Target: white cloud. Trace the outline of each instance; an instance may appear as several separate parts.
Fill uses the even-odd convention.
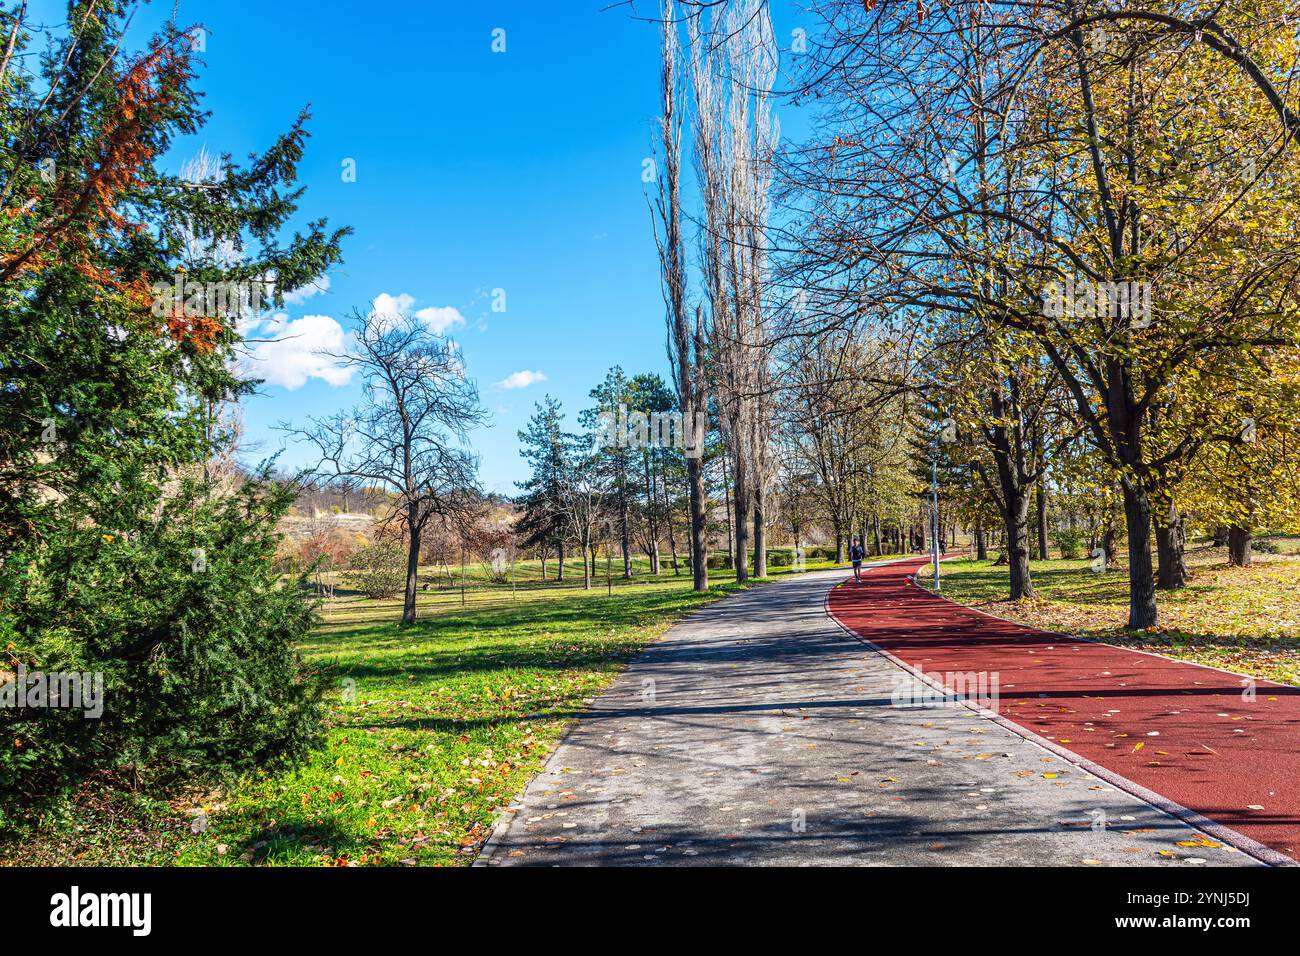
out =
[[[335,319],[324,315],[309,315],[290,321],[282,312],[256,328],[247,330],[249,337],[270,340],[249,344],[247,354],[240,359],[237,367],[240,374],[291,390],[302,387],[310,378],[318,378],[334,386],[343,386],[351,380],[352,369],[345,367],[336,356],[347,352],[350,336]]]
[[[384,292],[377,295],[372,303],[371,316],[388,316],[408,314],[415,301],[414,297],[406,293],[401,293],[396,296]]]
[[[239,322],[238,331],[247,339],[246,352],[237,363],[237,373],[291,390],[298,389],[315,377],[334,386],[347,385],[353,373],[337,356],[347,354],[353,345],[353,335],[331,316],[309,315],[291,321],[283,311],[269,317],[251,317]],[[371,316],[391,319],[399,315],[411,315],[439,336],[466,323],[462,314],[453,307],[429,307],[414,311],[415,298],[407,293],[379,293],[372,302]],[[297,304],[330,287],[328,277],[323,276],[301,289],[285,294],[285,301]],[[518,388],[545,379],[540,373],[520,372],[507,381],[524,378],[507,387]]]
[[[512,390],[524,388],[547,380],[546,375],[540,371],[521,370],[513,373],[496,385],[503,390]]]
[[[300,305],[314,295],[328,291],[331,285],[328,275],[322,275],[301,287],[284,293],[283,298],[286,303]]]
[[[447,306],[445,307],[432,307],[419,310],[415,313],[415,317],[430,329],[435,335],[443,335],[450,328],[465,325],[465,317],[454,307]]]
[[[411,316],[423,324],[436,335],[444,335],[449,329],[466,325],[466,320],[457,308],[451,306],[427,307],[412,312],[415,301],[414,297],[406,293],[394,295],[384,292],[376,296],[372,303],[371,318],[391,319],[397,316]]]

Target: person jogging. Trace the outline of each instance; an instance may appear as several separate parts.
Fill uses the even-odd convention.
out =
[[[865,549],[861,543],[860,538],[852,543],[849,550],[849,554],[856,583],[861,584],[861,568],[865,553]]]

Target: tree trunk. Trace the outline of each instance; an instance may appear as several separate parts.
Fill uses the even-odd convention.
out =
[[[564,539],[560,538],[557,543],[557,560],[558,564],[557,573],[557,582],[564,582],[564,559],[565,555],[564,548]]]
[[[690,327],[686,297],[687,267],[681,223],[680,200],[680,168],[681,160],[680,127],[675,108],[678,73],[670,68],[664,87],[663,114],[664,175],[659,178],[658,207],[665,240],[659,245],[661,272],[665,285],[670,357],[676,366],[675,383],[683,427],[705,411],[704,352],[702,306],[696,307],[694,334]],[[685,430],[690,435],[685,452],[689,491],[690,524],[689,535],[694,591],[701,592],[709,590],[705,535],[706,521],[706,499],[701,458],[705,436],[693,427]],[[665,473],[665,502],[669,499]],[[672,518],[669,510],[670,535]]]
[[[620,540],[623,562],[623,577],[629,580],[632,576],[631,547],[630,536],[629,506],[626,482],[623,480],[623,489],[620,495],[621,521]]]
[[[1025,468],[1021,448],[1022,442],[1017,438],[1018,426],[998,425],[994,430],[992,446],[997,469],[997,484],[988,483],[988,489],[998,501],[1005,530],[1005,546],[999,559],[1005,558],[1009,567],[1010,600],[1036,597],[1029,569],[1029,518],[1031,483]],[[1008,409],[1018,407],[995,389],[991,405],[996,416],[1008,415]]]
[[[1185,543],[1185,518],[1176,507],[1171,506],[1165,523],[1157,523],[1155,530],[1158,560],[1158,570],[1157,587],[1163,590],[1173,590],[1183,588],[1186,584]]]
[[[736,554],[732,515],[733,508],[730,482],[724,466],[724,501],[725,505],[724,512],[726,516],[727,528],[728,552],[730,566],[733,570],[736,565],[735,556]]]
[[[1252,559],[1252,543],[1253,535],[1251,529],[1237,525],[1229,527],[1228,540],[1228,547],[1229,563],[1234,566],[1243,567],[1250,566]]]
[[[1045,561],[1049,559],[1047,500],[1044,485],[1044,478],[1040,477],[1036,483],[1037,530],[1038,538],[1038,553],[1039,559]]]
[[[735,543],[735,572],[737,582],[746,582],[749,578],[749,555],[750,539],[749,522],[750,500],[746,470],[740,455],[735,455],[733,459],[735,467],[733,479],[733,488]]]
[[[692,563],[693,589],[698,592],[707,591],[709,587],[705,538],[706,521],[705,498],[702,463],[699,457],[687,457],[687,468],[691,517],[690,540]]]
[[[654,490],[655,484],[649,454],[643,450],[644,470],[648,527],[650,542],[649,556],[651,574],[657,577],[660,573],[660,566],[658,550],[657,497]]]
[[[673,517],[670,497],[668,491],[668,475],[665,468],[661,473],[663,489],[663,513],[667,528],[667,533],[670,549],[673,572],[676,577],[680,574],[679,560],[675,532],[675,524]]]
[[[1128,539],[1130,604],[1128,626],[1129,630],[1143,630],[1157,625],[1158,615],[1156,603],[1154,571],[1150,546],[1152,523],[1150,502],[1146,491],[1140,487],[1125,485],[1124,490],[1124,504]]]
[[[1029,569],[1028,496],[1022,488],[1008,486],[1003,490],[1006,497],[1005,522],[1006,528],[1006,548],[1004,553],[1007,559],[1009,569],[1011,601],[1036,597]]]
[[[976,526],[975,535],[976,554],[977,560],[984,561],[988,560],[987,539],[985,531],[981,524]]]
[[[405,625],[414,624],[416,619],[416,600],[419,556],[420,552],[420,530],[417,520],[418,512],[416,503],[408,503],[407,520],[407,527],[409,539],[403,612],[401,622]]]
[[[879,516],[875,516],[873,523],[873,528],[875,552],[875,556],[879,557],[883,554],[881,534],[881,525]]]
[[[753,499],[753,529],[755,560],[754,569],[754,577],[763,578],[767,576],[766,535],[764,507],[764,494],[761,485],[755,488]]]
[[[586,590],[592,588],[592,565],[594,562],[589,545],[585,540],[582,544],[583,558],[583,588]]]

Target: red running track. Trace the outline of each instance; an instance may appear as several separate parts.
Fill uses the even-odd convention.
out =
[[[1252,687],[1248,679],[1217,669],[1127,649],[1031,629],[948,602],[909,581],[924,558],[865,570],[861,586],[849,581],[829,592],[827,609],[842,626],[906,664],[951,687],[948,672],[986,672],[999,675],[999,715],[1004,721],[1045,740],[1052,748],[1074,756],[1121,787],[1192,810],[1218,825],[1210,831],[1272,862],[1286,862],[1251,842],[1296,860],[1300,844],[1300,689],[1259,679]]]

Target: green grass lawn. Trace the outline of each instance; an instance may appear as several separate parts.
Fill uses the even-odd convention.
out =
[[[1161,624],[1154,632],[1128,632],[1125,627],[1128,607],[1127,570],[1121,565],[1101,575],[1088,570],[1089,560],[1032,561],[1031,574],[1037,593],[1036,600],[1013,603],[1007,600],[1008,571],[987,561],[955,560],[942,564],[942,593],[951,599],[1034,627],[1094,638],[1291,684],[1300,684],[1300,561],[1290,540],[1279,541],[1280,555],[1256,554],[1250,567],[1237,569],[1227,564],[1225,549],[1201,545],[1188,548],[1189,585],[1182,590],[1156,592]],[[931,580],[922,573],[917,580],[929,588]]]
[[[633,582],[613,577],[611,596],[602,577],[591,591],[581,590],[581,570],[560,586],[523,572],[517,585],[476,586],[460,590],[420,592],[418,624],[399,628],[400,600],[370,600],[342,591],[325,609],[323,625],[302,649],[308,659],[337,665],[337,687],[330,693],[327,744],[297,767],[265,768],[221,791],[154,800],[101,792],[89,781],[80,799],[41,832],[0,847],[0,860],[17,863],[236,865],[464,865],[472,861],[501,807],[520,791],[568,725],[636,652],[688,612],[737,589],[737,584],[718,583],[705,596],[691,592],[689,575],[649,578],[643,561]],[[722,583],[726,572],[713,571],[710,577]],[[772,576],[789,573],[789,568],[771,568]]]

